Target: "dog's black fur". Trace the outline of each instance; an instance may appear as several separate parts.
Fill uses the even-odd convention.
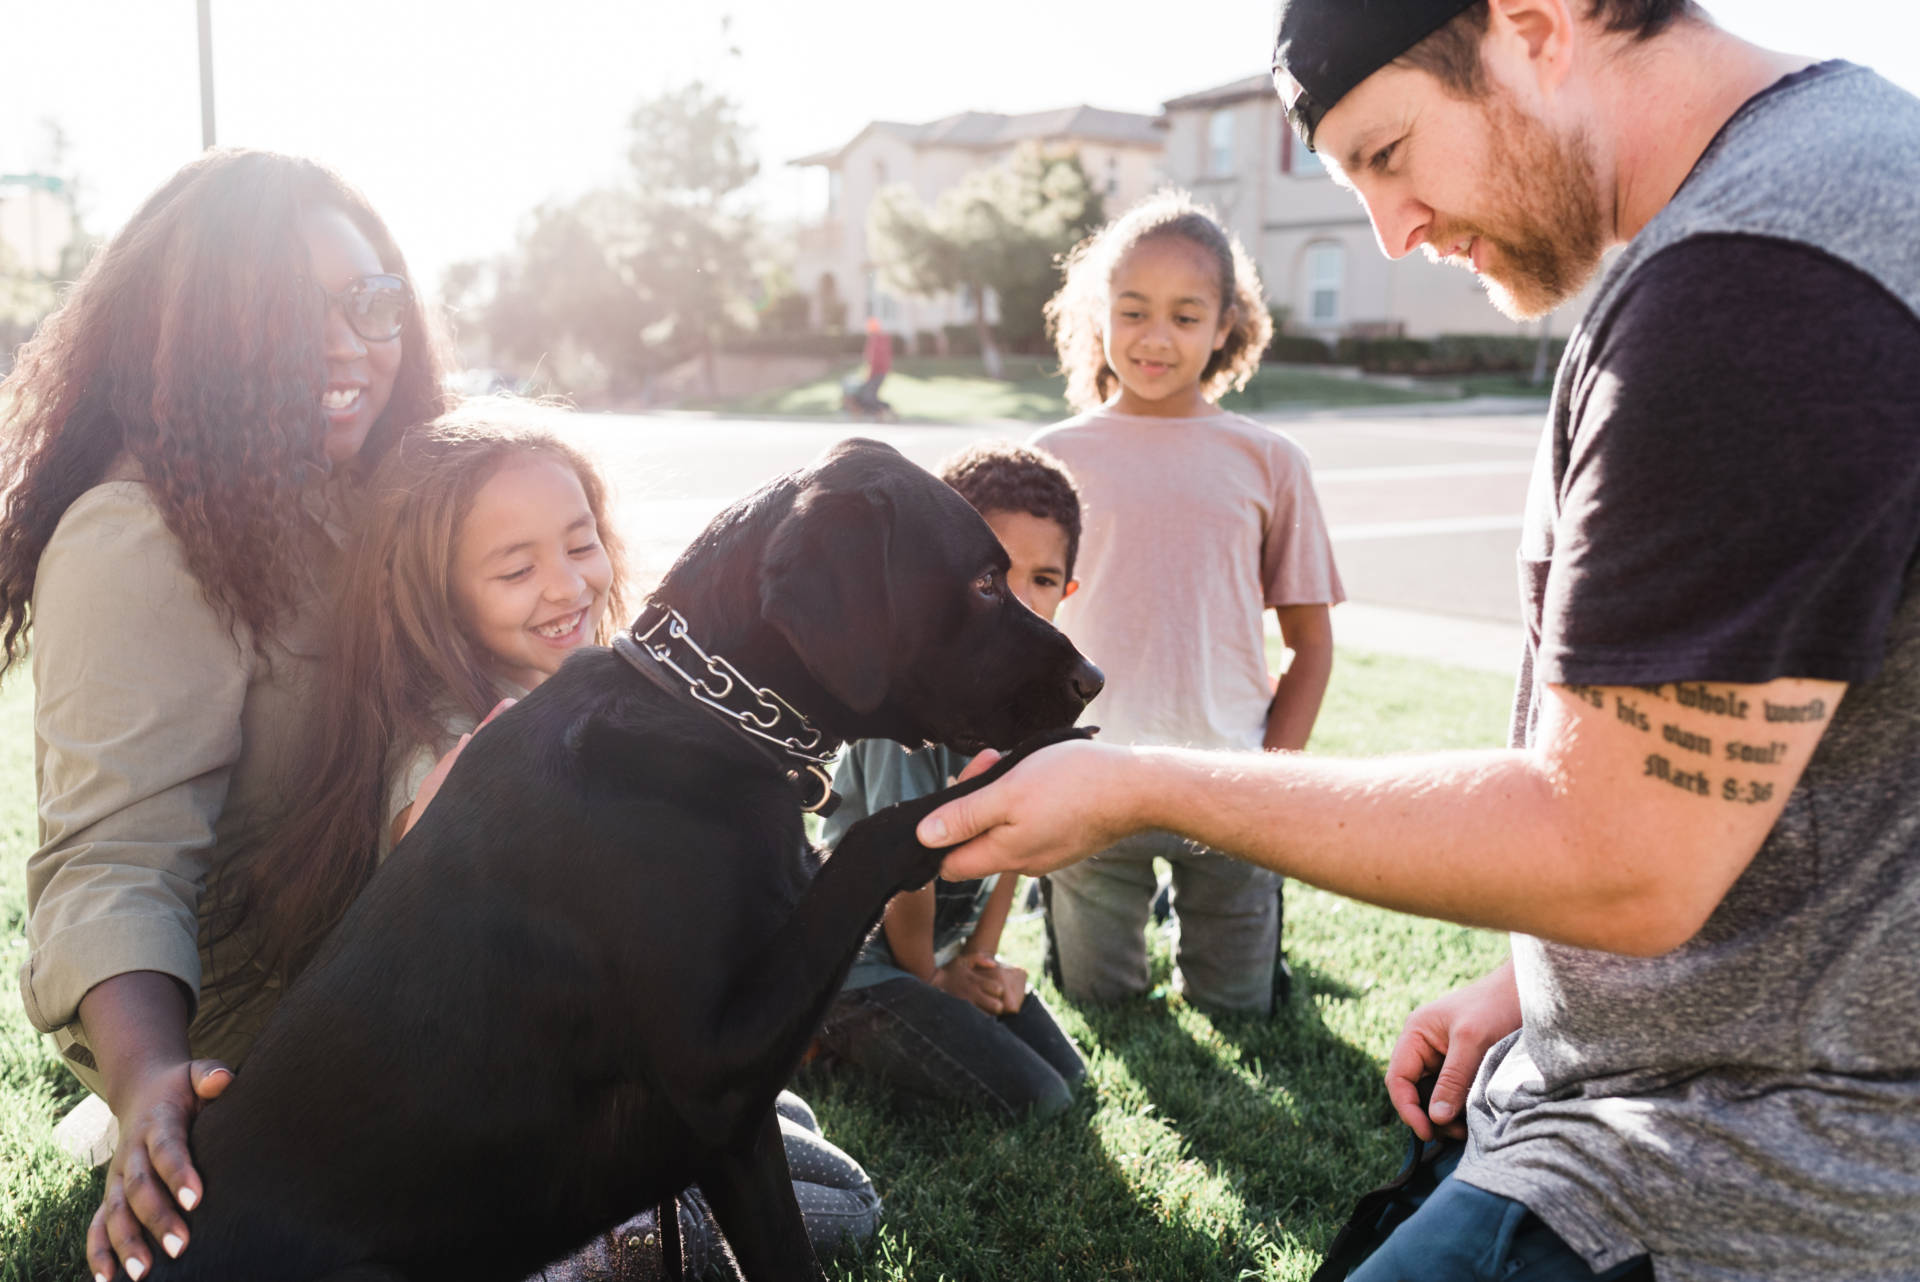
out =
[[[770,754],[710,712],[644,678],[609,650],[588,649],[472,741],[423,819],[383,865],[313,964],[294,983],[229,1089],[195,1120],[191,1146],[207,1191],[180,1261],[158,1255],[148,1279],[520,1279],[697,1180],[748,1279],[820,1278],[794,1198],[772,1105],[889,896],[933,877],[940,857],[915,842],[911,828],[941,797],[887,810],[854,827],[824,865],[808,855],[796,793]],[[1003,747],[1073,722],[1102,679],[1064,638],[1007,592],[1005,554],[984,522],[957,494],[880,443],[851,440],[724,512],[676,563],[654,596],[682,612],[700,643],[783,696],[830,735]]]

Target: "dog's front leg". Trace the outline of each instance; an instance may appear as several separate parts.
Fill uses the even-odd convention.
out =
[[[824,1275],[812,1249],[794,1192],[776,1113],[768,1107],[749,1148],[723,1154],[714,1165],[700,1171],[699,1184],[726,1239],[740,1274],[748,1282],[824,1282]]]
[[[852,826],[805,890],[792,913],[730,980],[726,997],[704,1043],[709,1049],[699,1093],[709,1099],[725,1099],[727,1085],[742,1083],[732,1101],[737,1125],[771,1104],[774,1092],[789,1079],[862,945],[895,892],[922,885],[937,874],[943,852],[920,845],[914,830],[920,819],[946,801],[986,785],[1031,751],[1066,738],[1087,737],[1087,731],[1069,729],[1035,737],[981,775],[932,795],[890,806]],[[728,1119],[717,1115],[703,1120],[725,1129]]]

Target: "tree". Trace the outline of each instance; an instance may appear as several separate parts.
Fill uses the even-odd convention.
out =
[[[717,338],[732,325],[755,281],[749,250],[755,229],[749,216],[734,209],[737,194],[757,175],[758,163],[747,154],[745,131],[733,102],[697,83],[640,104],[629,123],[634,137],[629,156],[636,182],[633,205],[635,238],[625,247],[627,274],[671,322],[665,335],[699,351],[710,395],[715,392],[714,356]]]
[[[622,194],[596,191],[571,204],[549,204],[536,208],[515,252],[496,264],[494,296],[484,315],[484,326],[495,351],[525,364],[536,363],[557,347],[572,346],[605,370],[611,391],[618,396],[638,389],[648,375],[671,358],[656,338],[665,313],[626,269],[638,256],[630,246],[631,213]]]
[[[747,310],[753,275],[749,252],[755,228],[750,217],[736,208],[740,191],[757,173],[734,103],[696,83],[642,102],[630,118],[629,182],[564,203],[547,203],[534,211],[514,250],[492,263],[493,294],[481,310],[481,323],[495,349],[522,361],[536,360],[564,339],[603,368],[615,393],[631,390],[660,368],[697,353],[712,388],[715,343]],[[489,273],[481,265],[459,264],[448,276],[446,298],[473,308],[473,297]]]
[[[908,187],[894,186],[878,194],[869,217],[869,244],[876,263],[889,284],[920,297],[960,290],[971,300],[988,375],[999,378],[1003,372],[997,343],[985,316],[988,291],[999,299],[1003,334],[1014,344],[1044,334],[1043,305],[1057,283],[1056,259],[1105,220],[1104,202],[1073,149],[1049,149],[1028,142],[1000,165],[971,172],[927,209]]]
[[[28,201],[42,203],[41,217],[57,219],[64,215],[67,234],[49,274],[47,265],[26,263],[14,248],[0,239],[0,374],[11,368],[15,346],[26,341],[41,320],[59,305],[61,284],[77,279],[97,246],[84,230],[79,213],[81,182],[68,165],[69,143],[64,129],[53,119],[43,118],[40,123],[43,137],[34,172],[9,176],[5,181]]]

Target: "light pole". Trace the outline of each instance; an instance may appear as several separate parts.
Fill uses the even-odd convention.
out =
[[[197,0],[198,20],[198,34],[203,148],[211,149],[216,142],[212,66],[212,46],[210,0]]]

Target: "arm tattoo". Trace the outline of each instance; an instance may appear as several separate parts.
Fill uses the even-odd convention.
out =
[[[1760,717],[1755,719],[1752,701],[1734,689],[1696,681],[1606,688],[1572,683],[1563,687],[1570,695],[1598,711],[1611,707],[1615,720],[1651,737],[1656,723],[1636,695],[1726,719],[1783,723],[1823,722],[1830,711],[1824,700],[1816,698],[1802,704],[1780,704],[1761,698]],[[1725,802],[1746,805],[1765,804],[1774,796],[1776,783],[1748,778],[1710,775],[1702,761],[1696,769],[1662,751],[1644,756],[1642,775],[1703,798],[1717,795]],[[1758,742],[1730,738],[1719,743],[1720,759],[1738,766],[1780,766],[1785,760],[1789,744],[1776,740]],[[1715,760],[1716,739],[1662,719],[1657,733],[1670,750]]]

